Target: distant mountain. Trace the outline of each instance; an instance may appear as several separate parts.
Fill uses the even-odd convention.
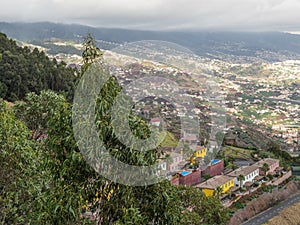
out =
[[[80,25],[70,25],[45,22],[37,23],[6,23],[2,22],[0,25],[0,31],[15,39],[23,41],[58,39],[82,41],[83,37],[90,33],[97,39],[100,47],[107,49],[113,48],[119,44],[126,42],[131,42],[143,40],[160,40],[174,42],[190,49],[197,54],[201,56],[226,60],[243,62],[266,61],[270,62],[291,59],[300,59],[300,35],[276,32],[220,32],[191,32],[185,31],[179,32],[145,31],[118,29],[97,28]]]

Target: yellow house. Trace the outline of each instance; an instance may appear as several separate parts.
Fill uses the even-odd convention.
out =
[[[206,196],[213,196],[215,191],[219,188],[222,190],[221,193],[224,194],[228,192],[230,188],[234,187],[234,178],[226,175],[218,175],[220,176],[216,176],[196,186],[196,187],[200,188]]]
[[[194,153],[193,152],[193,157],[190,158],[190,162],[193,164],[195,163],[195,159],[198,158],[204,158],[206,156],[207,150],[206,148],[202,146],[198,146]]]
[[[199,157],[204,158],[206,155],[207,149],[204,147],[198,147],[194,153],[194,157],[197,157],[195,158]]]

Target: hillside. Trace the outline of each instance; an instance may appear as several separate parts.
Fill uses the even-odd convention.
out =
[[[5,34],[0,33],[0,97],[10,101],[13,101],[23,99],[26,93],[33,92],[39,93],[42,90],[50,89],[55,91],[68,93],[70,98],[73,91],[75,78],[74,70],[66,68],[66,64],[57,62],[56,60],[50,60],[44,53],[35,48],[32,52],[28,47],[19,47],[14,40],[8,39]]]

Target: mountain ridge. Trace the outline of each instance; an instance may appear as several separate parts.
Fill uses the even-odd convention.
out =
[[[101,48],[101,41],[114,43],[110,46],[106,43],[103,49],[110,49],[116,46],[115,44],[122,44],[128,42],[134,42],[144,40],[159,40],[173,42],[183,46],[191,50],[198,55],[203,57],[221,59],[229,61],[249,62],[262,61],[272,62],[293,59],[300,59],[300,35],[291,34],[282,32],[228,32],[214,31],[210,32],[202,31],[147,31],[112,28],[99,28],[82,25],[72,24],[65,24],[45,22],[31,23],[14,23],[0,22],[0,32],[6,33],[10,37],[22,41],[45,40],[53,39],[74,40],[80,42],[89,32],[93,35],[95,39],[101,40],[98,44]]]

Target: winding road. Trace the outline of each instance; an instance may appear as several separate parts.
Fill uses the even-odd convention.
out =
[[[297,194],[283,201],[277,205],[265,211],[242,224],[243,225],[260,225],[267,222],[272,218],[274,217],[281,211],[287,207],[296,203],[299,201],[300,201],[300,193]]]

